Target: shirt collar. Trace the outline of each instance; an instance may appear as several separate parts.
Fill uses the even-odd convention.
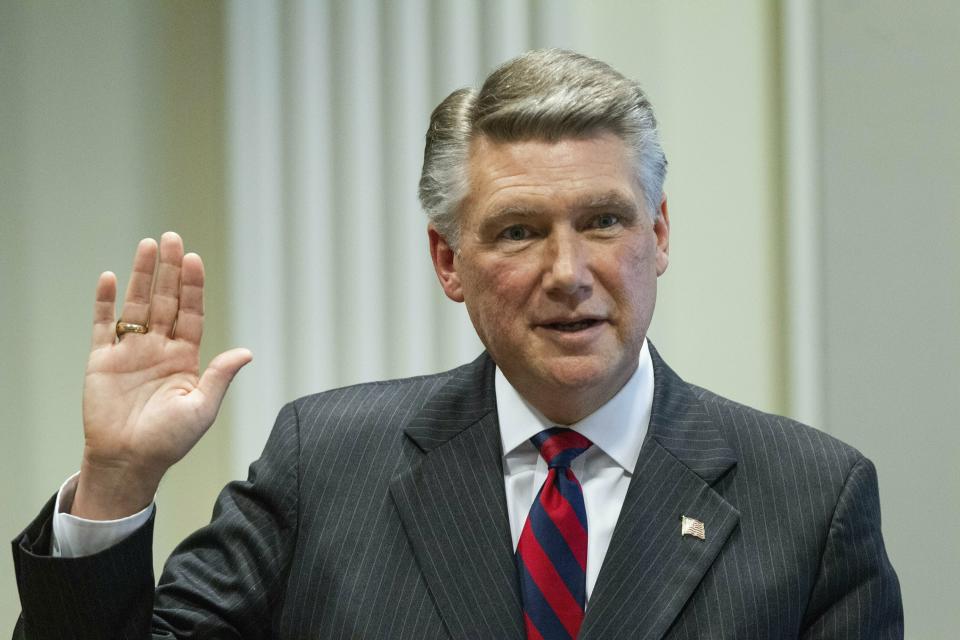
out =
[[[645,339],[640,352],[638,366],[624,386],[604,405],[580,421],[568,426],[586,437],[629,473],[633,473],[649,424],[652,407],[654,384],[654,372],[647,342]],[[543,430],[556,425],[550,421],[524,399],[497,367],[495,374],[495,390],[500,432],[504,456],[528,442],[531,437]]]

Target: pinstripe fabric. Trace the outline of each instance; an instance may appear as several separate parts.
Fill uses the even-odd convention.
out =
[[[904,637],[899,583],[886,555],[881,536],[877,484],[873,465],[854,449],[821,432],[780,417],[761,413],[682,382],[652,349],[655,371],[655,395],[648,439],[643,448],[581,632],[581,638],[738,638],[878,639]],[[694,517],[706,523],[706,541],[679,536],[679,515]]]
[[[505,504],[491,361],[485,355],[470,365],[436,376],[355,386],[301,399],[283,408],[262,458],[252,466],[248,481],[229,484],[218,500],[212,523],[185,540],[168,562],[153,601],[150,550],[152,527],[145,527],[106,552],[73,560],[48,558],[51,504],[14,542],[15,565],[24,611],[15,638],[278,638],[523,638],[522,615]],[[857,451],[818,431],[738,405],[680,381],[653,350],[656,389],[651,426],[581,630],[580,638],[902,638],[899,586],[881,542],[875,469]],[[705,522],[706,541],[678,535],[681,513]]]

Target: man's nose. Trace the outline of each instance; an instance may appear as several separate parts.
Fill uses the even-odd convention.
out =
[[[548,292],[566,296],[584,297],[589,294],[593,284],[593,277],[590,267],[590,250],[581,236],[573,230],[554,233],[548,244],[545,259],[544,285]]]

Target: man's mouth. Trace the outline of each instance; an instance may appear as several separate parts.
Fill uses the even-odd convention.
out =
[[[543,325],[547,328],[564,332],[574,332],[583,330],[598,324],[601,320],[591,319],[586,319],[581,321],[571,322],[550,323]]]

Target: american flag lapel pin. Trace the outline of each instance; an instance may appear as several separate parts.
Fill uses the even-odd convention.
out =
[[[705,532],[704,523],[696,519],[681,515],[681,536],[691,536],[705,541]]]

